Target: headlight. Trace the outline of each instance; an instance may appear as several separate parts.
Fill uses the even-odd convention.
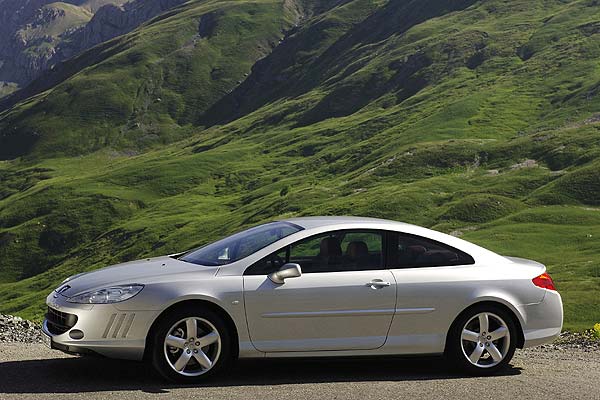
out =
[[[130,299],[139,293],[144,287],[144,285],[138,284],[133,284],[131,285],[121,285],[104,288],[80,294],[67,299],[67,301],[71,303],[90,304],[99,304],[118,303]]]

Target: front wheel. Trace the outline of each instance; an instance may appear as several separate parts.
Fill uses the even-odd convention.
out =
[[[490,305],[484,305],[475,307],[461,315],[453,325],[448,340],[446,355],[465,372],[475,375],[491,375],[505,368],[513,357],[516,347],[517,329],[512,315],[501,308]]]
[[[164,377],[170,380],[185,383],[195,383],[203,381],[215,374],[227,364],[231,356],[231,347],[228,333],[225,324],[220,316],[209,310],[196,309],[192,307],[187,307],[170,313],[161,320],[154,331],[152,351],[152,363],[155,369]]]

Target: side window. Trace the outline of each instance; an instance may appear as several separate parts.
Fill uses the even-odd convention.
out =
[[[278,270],[286,263],[296,263],[300,265],[303,273],[335,272],[383,269],[382,245],[383,241],[383,233],[376,231],[364,230],[353,230],[351,231],[336,231],[310,237],[295,243],[267,256],[246,269],[243,275],[266,275]]]
[[[358,231],[336,231],[307,238],[290,246],[289,262],[300,264],[303,273],[334,272],[382,269],[382,233],[375,231]]]
[[[382,265],[382,234],[377,232],[369,231],[364,232],[348,232],[344,237],[341,243],[346,259],[347,270],[363,270],[380,269]]]
[[[462,251],[433,240],[417,236],[405,234],[392,235],[390,243],[390,268],[397,268],[445,266],[474,264],[474,259],[469,255]]]
[[[277,271],[286,263],[288,246],[284,247],[286,248],[280,250],[265,257],[251,266],[245,270],[244,275],[267,275],[273,272]]]

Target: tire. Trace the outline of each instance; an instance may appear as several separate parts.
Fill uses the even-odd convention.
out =
[[[151,361],[153,366],[160,375],[171,381],[182,383],[196,383],[203,382],[223,371],[230,362],[232,357],[231,338],[223,318],[211,310],[188,306],[177,309],[162,317],[152,333]],[[196,335],[192,334],[195,325]]]
[[[515,352],[517,340],[517,326],[514,320],[514,316],[503,308],[498,306],[482,304],[466,310],[454,322],[449,332],[445,355],[450,362],[469,375],[483,376],[492,375],[506,369]],[[485,322],[487,318],[488,328],[485,330]]]

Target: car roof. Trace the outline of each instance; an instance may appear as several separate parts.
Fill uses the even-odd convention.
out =
[[[313,216],[311,217],[300,217],[281,220],[281,221],[296,224],[306,229],[310,229],[335,225],[369,223],[370,224],[393,225],[407,227],[414,226],[406,223],[382,219],[366,217],[346,216]]]

